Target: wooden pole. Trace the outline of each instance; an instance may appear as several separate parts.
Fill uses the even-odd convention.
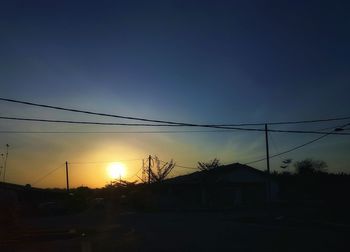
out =
[[[152,183],[151,182],[151,155],[149,155],[148,162],[148,184]]]
[[[65,164],[66,166],[66,187],[68,194],[69,192],[69,174],[68,167],[69,169],[68,164],[68,163],[67,160]]]
[[[270,174],[270,167],[269,154],[269,150],[268,133],[268,126],[269,125],[265,124],[265,134],[266,152],[267,170],[268,177],[267,186],[267,198],[269,202],[271,199],[271,192],[270,187],[271,189]]]
[[[10,144],[6,144],[6,154],[4,163],[3,168],[3,182],[5,182],[6,178],[7,161],[8,159],[8,150],[10,146],[8,145]]]

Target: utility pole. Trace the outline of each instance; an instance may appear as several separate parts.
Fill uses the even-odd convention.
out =
[[[7,161],[8,157],[8,150],[10,146],[8,145],[10,144],[6,144],[6,152],[4,164],[3,169],[3,182],[5,182],[6,176]]]
[[[2,176],[2,172],[5,160],[4,155],[5,154],[1,153],[1,159],[0,174],[0,178]]]
[[[67,191],[69,194],[69,177],[68,166],[68,162],[67,161],[65,162],[66,168],[66,185]]]
[[[268,126],[269,125],[265,124],[265,136],[266,148],[266,152],[267,168],[268,179],[267,184],[267,191],[268,201],[272,200],[271,199],[271,192],[270,187],[271,189],[270,174],[270,167],[269,154],[269,150],[268,133]]]
[[[151,155],[149,155],[148,162],[148,184],[152,183],[151,182]]]
[[[145,161],[146,160],[142,159],[142,177],[141,178],[142,182],[144,182],[145,184],[146,180],[146,174]]]

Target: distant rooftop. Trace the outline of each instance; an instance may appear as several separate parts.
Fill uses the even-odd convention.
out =
[[[262,171],[246,165],[238,163],[234,163],[232,164],[219,166],[208,171],[199,171],[189,174],[168,179],[163,183],[175,183],[173,184],[181,183],[185,183],[193,184],[191,183],[210,182],[215,182],[220,178],[234,171],[241,170],[248,170],[253,173],[257,174],[259,176],[267,176],[267,174],[266,173]]]

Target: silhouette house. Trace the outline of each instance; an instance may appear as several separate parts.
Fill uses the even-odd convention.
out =
[[[180,176],[166,180],[160,186],[163,190],[156,190],[158,195],[159,202],[161,206],[173,208],[194,208],[198,207],[213,208],[222,208],[246,205],[257,205],[262,204],[270,200],[277,200],[278,194],[278,184],[268,174],[264,172],[246,165],[235,163],[233,164],[221,166],[208,171],[201,171],[186,175]]]

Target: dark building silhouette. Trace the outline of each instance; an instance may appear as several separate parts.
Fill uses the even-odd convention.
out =
[[[160,205],[171,208],[194,208],[198,207],[209,208],[226,208],[245,205],[254,205],[263,204],[269,200],[273,201],[278,199],[278,194],[279,188],[277,182],[266,173],[246,165],[235,163],[229,165],[221,166],[208,171],[201,171],[169,179],[154,188],[154,192],[157,196]],[[270,184],[270,193],[268,189]]]

